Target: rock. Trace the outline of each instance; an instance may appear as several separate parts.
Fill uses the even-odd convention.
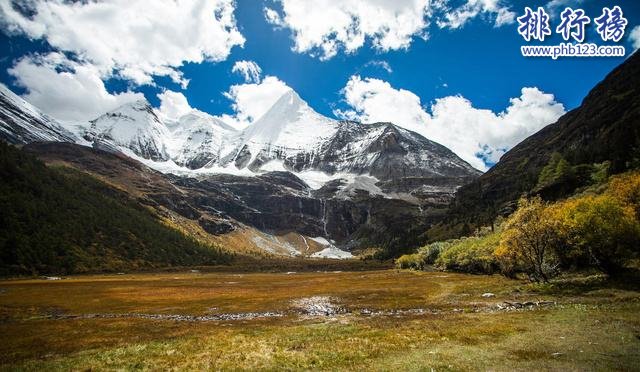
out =
[[[198,223],[207,233],[214,235],[220,235],[228,233],[234,231],[236,228],[234,224],[227,220],[223,219],[215,218],[207,216],[202,216],[198,219]]]
[[[495,297],[495,294],[488,292],[487,293],[483,293],[482,296],[484,298],[490,298]]]

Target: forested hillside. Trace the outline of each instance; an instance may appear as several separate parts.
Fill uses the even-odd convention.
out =
[[[230,260],[228,254],[217,248],[203,245],[164,224],[152,211],[142,206],[125,194],[90,176],[65,167],[48,167],[31,155],[0,141],[0,275],[56,273],[76,273],[96,271],[116,271],[170,266],[219,264]]]

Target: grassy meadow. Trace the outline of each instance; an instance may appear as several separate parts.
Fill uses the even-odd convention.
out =
[[[158,370],[176,369],[345,370],[640,370],[640,291],[635,280],[609,281],[599,275],[555,279],[551,284],[532,284],[495,275],[487,276],[449,273],[379,270],[354,272],[259,273],[202,273],[198,272],[81,276],[52,280],[8,280],[0,282],[0,370],[94,370],[135,369]]]

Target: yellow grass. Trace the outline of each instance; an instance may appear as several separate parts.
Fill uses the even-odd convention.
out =
[[[231,273],[174,273],[75,277],[58,281],[22,280],[0,282],[0,368],[12,370],[125,369],[224,369],[431,370],[528,370],[532,369],[579,370],[640,369],[640,294],[636,290],[603,284],[585,286],[578,291],[533,287],[524,282],[499,277],[443,273],[422,273],[389,270],[364,272],[328,272],[281,274]],[[203,321],[156,320],[132,318],[56,319],[59,315],[126,314],[130,313],[200,315],[266,311],[282,311],[283,317],[247,320]],[[343,314],[313,317],[294,312],[297,299],[322,296],[349,310]],[[506,301],[521,301],[556,300],[557,306],[537,307],[524,311],[498,311],[495,305]],[[426,313],[370,316],[361,313],[364,309],[377,310],[425,309]],[[495,297],[481,297],[484,292],[494,293]]]

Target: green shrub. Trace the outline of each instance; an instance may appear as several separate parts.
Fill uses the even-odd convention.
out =
[[[428,265],[433,265],[441,254],[446,250],[450,248],[457,240],[450,240],[446,241],[435,242],[422,247],[417,252],[422,255],[424,263]]]
[[[500,233],[496,232],[483,236],[463,238],[456,241],[450,242],[450,246],[443,250],[441,252],[435,263],[437,267],[447,270],[475,273],[493,274],[498,271],[498,264],[494,252],[499,243],[500,237]]]
[[[419,252],[414,254],[408,254],[400,256],[395,262],[396,267],[400,269],[404,269],[423,270],[425,266],[422,255]]]

